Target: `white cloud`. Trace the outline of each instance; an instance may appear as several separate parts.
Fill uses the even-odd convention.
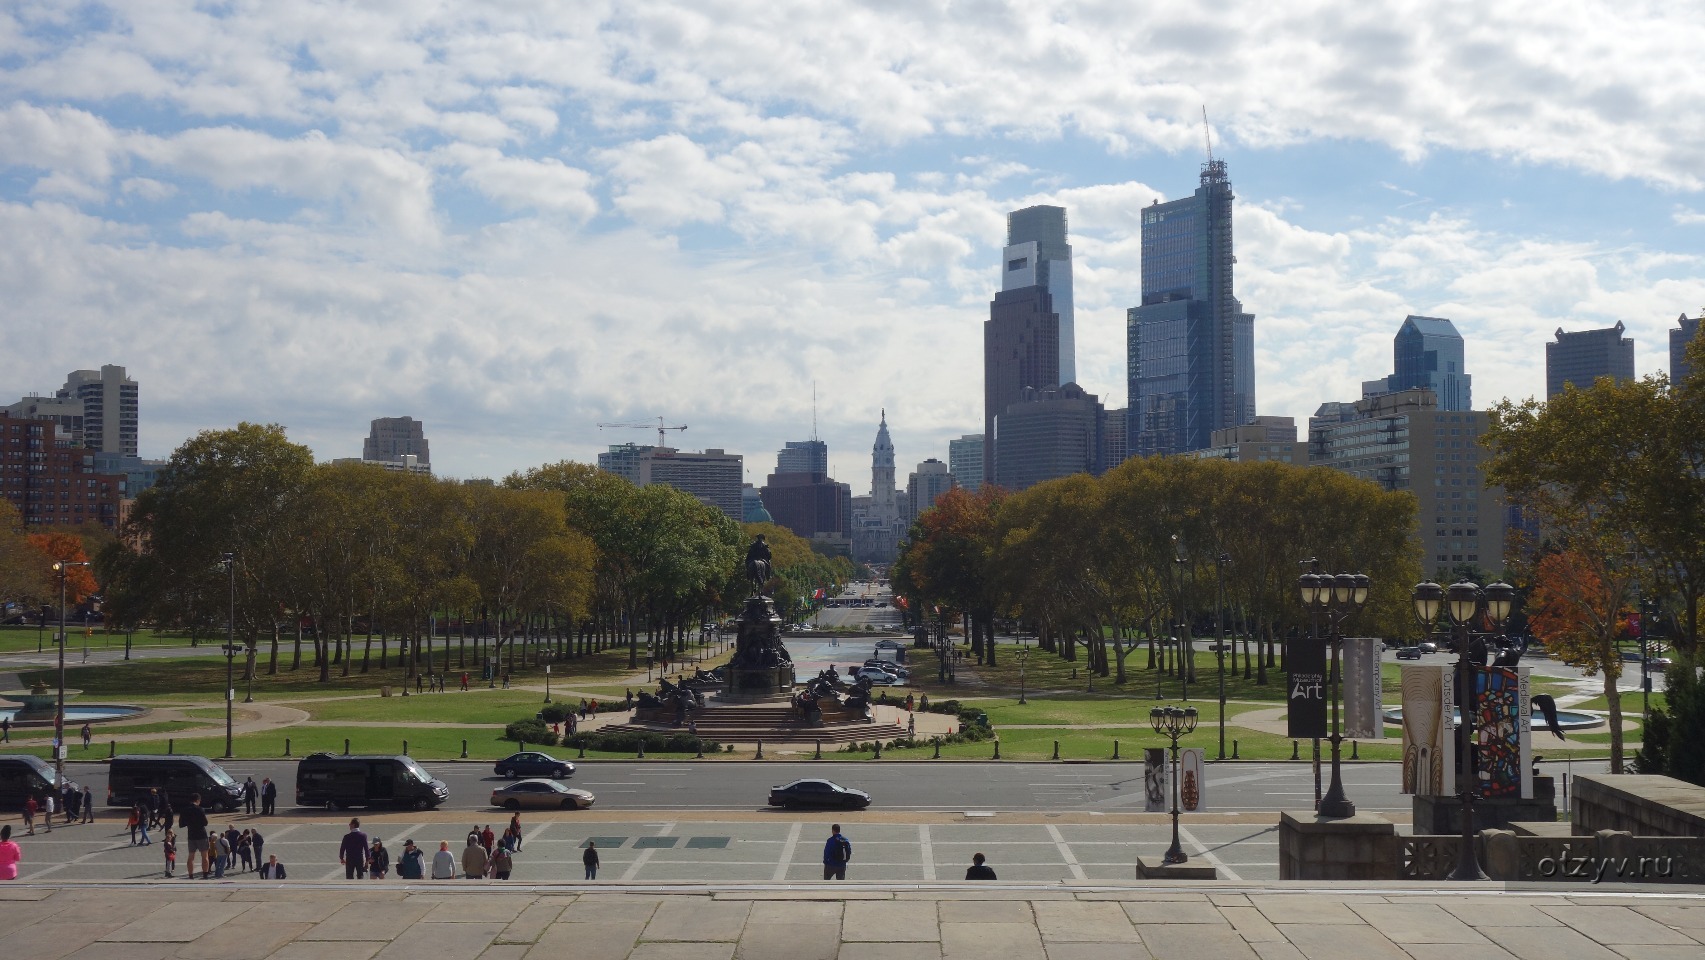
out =
[[[1705,224],[1705,214],[1678,204],[1672,214],[1672,219],[1676,224],[1689,226]]]

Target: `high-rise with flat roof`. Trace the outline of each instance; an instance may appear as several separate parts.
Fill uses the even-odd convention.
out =
[[[776,473],[803,473],[828,475],[827,442],[814,439],[803,441],[787,441],[777,455]]]
[[[996,421],[997,464],[996,485],[1011,491],[1021,491],[1044,481],[1079,473],[1101,474],[1105,466],[1105,410],[1095,395],[1087,393],[1075,383],[1059,387],[1026,391],[1026,395],[1003,411]]]
[[[1133,457],[1178,453],[1209,447],[1213,431],[1245,423],[1255,416],[1254,321],[1234,295],[1233,281],[1232,190],[1224,160],[1210,160],[1202,165],[1199,187],[1192,196],[1144,208],[1141,228],[1142,304],[1127,310],[1128,450]]]
[[[1044,389],[1073,381],[1075,373],[1070,245],[1067,241],[1066,211],[1061,207],[1035,206],[1009,213],[1007,244],[1003,250],[1001,289],[992,302],[984,331],[985,428],[983,478],[986,483],[995,476],[994,419],[1029,389]]]
[[[101,454],[72,442],[69,436],[61,433],[53,420],[37,418],[17,418],[0,409],[0,494],[13,503],[30,533],[47,526],[73,527],[94,523],[111,531],[118,527],[126,477],[121,473],[102,473],[96,462]]]
[[[410,416],[373,419],[370,423],[370,435],[364,439],[362,461],[373,462],[405,463],[404,458],[413,456],[416,464],[429,470],[430,466],[429,442],[424,436],[423,423]]]
[[[1686,358],[1686,349],[1690,342],[1698,337],[1701,321],[1705,316],[1705,311],[1701,311],[1701,317],[1687,318],[1684,313],[1678,317],[1678,327],[1669,331],[1670,372],[1669,376],[1672,383],[1685,379],[1690,373],[1691,367]]]
[[[1440,409],[1455,411],[1471,410],[1471,376],[1465,372],[1465,347],[1463,338],[1449,319],[1408,315],[1393,341],[1394,373],[1387,377],[1363,383],[1363,398],[1415,388],[1430,389],[1437,395]]]
[[[1068,241],[1067,213],[1064,207],[1040,205],[1009,212],[1007,244],[1003,251],[1002,291],[1016,290],[1037,285],[1050,293],[1052,308],[1059,318],[1058,344],[1059,366],[1059,383],[1075,382],[1075,325],[1072,274],[1072,249]]]
[[[1578,389],[1589,389],[1599,377],[1608,377],[1617,382],[1635,379],[1634,340],[1622,336],[1625,326],[1620,321],[1612,327],[1566,332],[1560,328],[1555,332],[1555,342],[1546,343],[1547,399],[1563,392],[1566,385],[1572,384]]]
[[[984,438],[983,434],[967,434],[949,442],[949,468],[955,479],[957,485],[974,494],[983,484]]]
[[[77,399],[83,402],[83,446],[90,450],[132,456],[139,456],[139,388],[136,382],[128,378],[124,367],[108,364],[97,370],[77,370],[69,374],[65,385],[56,395],[61,399]]]
[[[607,452],[598,454],[598,469],[621,476],[640,487],[656,483],[669,485],[721,510],[737,522],[742,520],[745,512],[742,501],[743,473],[743,457],[714,448],[698,453],[677,450],[669,447],[646,446],[631,444],[611,445]]]

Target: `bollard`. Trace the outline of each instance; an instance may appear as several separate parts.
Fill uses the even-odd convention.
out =
[[[350,754],[350,739],[346,737],[344,745],[344,751],[343,751],[346,756]]]
[[[1300,747],[1300,742],[1297,740],[1293,740],[1293,754],[1290,760],[1295,761],[1300,759],[1299,751]]]
[[[1115,739],[1114,744],[1112,759],[1115,760],[1120,760],[1120,745],[1119,740]]]
[[[994,747],[993,760],[1001,760],[1000,751],[1000,742],[997,738],[994,742]]]
[[[286,738],[285,743],[284,756],[287,758],[291,756],[291,738]]]
[[[643,738],[638,740],[637,759],[645,759],[645,742]]]
[[[941,742],[940,737],[933,738],[934,744],[934,755],[932,759],[940,759],[940,750]],[[997,742],[997,750],[998,748],[998,740]]]
[[[578,759],[584,759],[585,755],[585,746],[583,741],[579,747]]]
[[[1232,759],[1235,760],[1239,759],[1238,752],[1238,741],[1234,739],[1233,742],[1233,748]]]
[[[116,756],[116,740],[112,741],[109,741],[109,760]]]
[[[881,759],[881,754],[882,744],[880,740],[879,741],[874,742],[874,754],[873,759]]]
[[[466,759],[468,755],[468,741],[464,738],[462,741],[461,758]]]
[[[821,740],[820,739],[816,741],[816,747],[814,757],[814,759],[821,760],[822,758]]]
[[[1352,740],[1352,755],[1351,760],[1359,760],[1359,750],[1358,741]]]
[[[1059,753],[1059,740],[1053,740],[1053,751],[1051,759],[1057,762],[1060,758]]]
[[[408,740],[404,739],[402,742],[402,751],[403,755],[407,755],[409,751]]]
[[[175,738],[168,738],[168,755],[175,754]]]
[[[763,751],[762,742],[760,739],[757,744],[755,759],[763,759]]]
[[[704,759],[703,743],[702,739],[697,741],[696,740],[697,750],[695,757],[697,759]]]

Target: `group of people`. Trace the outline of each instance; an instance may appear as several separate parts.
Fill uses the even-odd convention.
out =
[[[514,858],[524,843],[519,814],[515,814],[500,836],[487,824],[483,829],[477,825],[469,831],[460,858],[452,852],[448,841],[442,841],[428,866],[424,851],[417,847],[413,839],[407,839],[396,863],[397,877],[404,880],[435,879],[509,879],[514,868]],[[357,819],[352,819],[340,846],[339,861],[345,868],[346,879],[372,878],[385,880],[391,868],[389,853],[379,839],[369,839]]]
[[[263,778],[260,784],[256,784],[252,776],[246,778],[242,788],[242,796],[245,814],[255,815],[258,800],[261,815],[272,815],[276,814],[277,786],[270,778]]]
[[[40,813],[45,830],[51,832],[55,814],[62,814],[64,824],[70,824],[75,822],[94,823],[94,798],[91,790],[87,786],[79,790],[67,783],[62,792],[46,791],[39,796],[27,795],[21,809],[22,819],[28,835],[34,835],[36,816]]]
[[[830,837],[826,840],[823,850],[823,880],[845,880],[847,867],[852,858],[852,843],[843,835],[841,824],[832,824]],[[978,852],[973,855],[973,864],[966,870],[965,880],[998,880],[995,871],[987,865],[985,854]]]

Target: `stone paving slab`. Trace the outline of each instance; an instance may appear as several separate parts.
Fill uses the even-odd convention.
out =
[[[1080,888],[958,884],[891,886],[815,882],[791,886],[709,888],[702,885],[566,886],[314,883],[265,889],[237,881],[225,883],[37,884],[6,888],[40,895],[10,900],[1,908],[3,960],[505,960],[1050,960],[1192,960],[1639,960],[1698,960],[1705,955],[1705,887],[1669,888],[1652,892],[1537,891],[1489,884],[1463,889],[1392,883],[1350,885],[1213,883]]]

